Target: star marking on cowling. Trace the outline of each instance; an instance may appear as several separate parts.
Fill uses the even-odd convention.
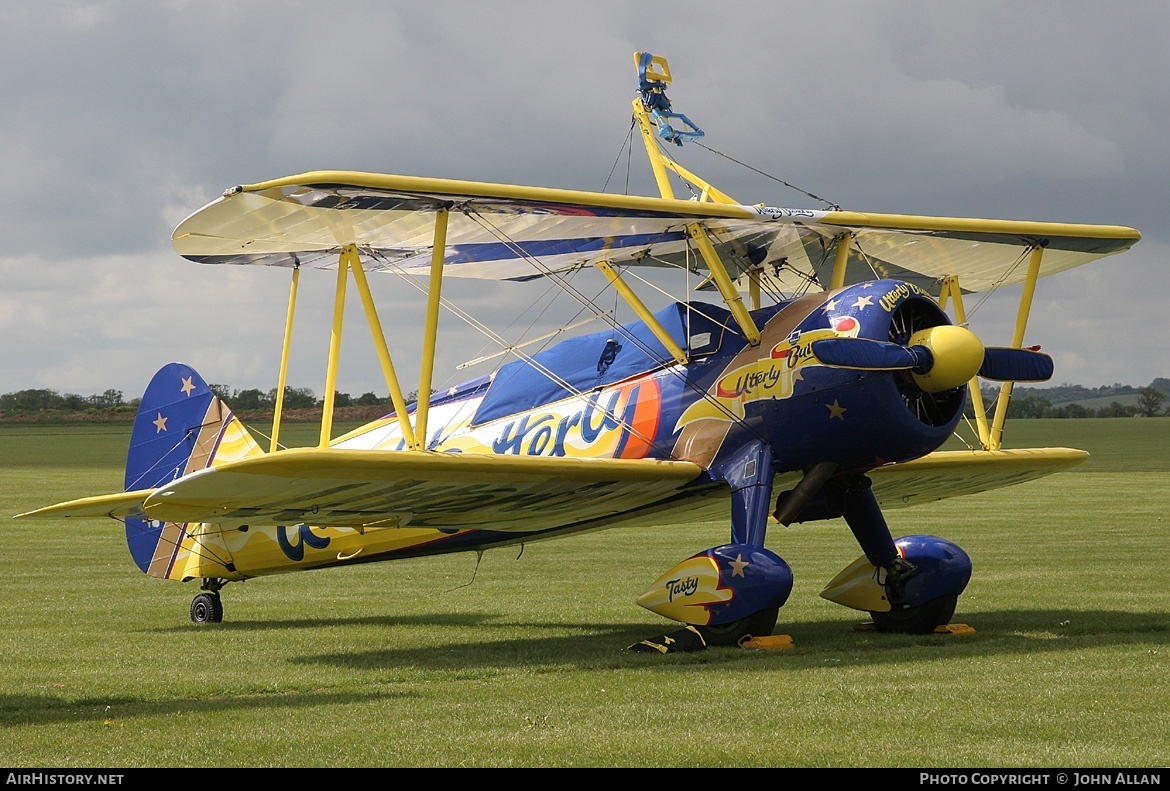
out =
[[[736,560],[728,562],[732,569],[732,577],[745,577],[744,569],[751,563],[742,560],[742,554],[738,554]]]
[[[152,421],[156,428],[156,434],[167,430],[166,425],[168,418],[164,417],[159,412],[156,419]]]
[[[837,299],[832,299],[826,303],[822,308],[822,312],[827,313],[836,309],[837,303]]]
[[[794,384],[799,381],[803,381],[803,371],[799,368],[797,368],[792,370],[791,380]]]
[[[852,307],[857,308],[863,308],[872,305],[872,298],[868,296],[859,297]]]
[[[189,398],[191,393],[196,388],[192,381],[192,377],[183,377],[182,382],[181,391]]]
[[[829,419],[838,418],[843,421],[846,408],[840,406],[836,399],[832,404],[828,404],[824,405],[830,410]]]

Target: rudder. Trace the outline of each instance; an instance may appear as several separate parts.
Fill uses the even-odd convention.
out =
[[[135,419],[128,451],[125,475],[125,491],[156,488],[185,475],[221,462],[257,455],[264,452],[225,403],[218,398],[194,369],[182,363],[170,363],[159,370],[146,388]],[[185,532],[185,525],[152,521],[133,516],[125,521],[127,542],[136,565],[149,576],[170,578]]]

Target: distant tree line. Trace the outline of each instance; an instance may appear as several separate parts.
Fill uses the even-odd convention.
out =
[[[1092,389],[1076,385],[1063,385],[1051,388],[1014,388],[1007,414],[1008,418],[1102,418],[1170,415],[1170,409],[1165,405],[1170,389],[1170,378],[1157,378],[1149,386],[1138,388],[1118,384]],[[110,389],[95,395],[60,394],[49,389],[29,389],[0,395],[0,417],[43,416],[84,413],[105,415],[136,412],[140,399],[124,401],[122,391]],[[235,389],[223,384],[210,384],[209,388],[236,412],[263,412],[275,409],[277,389]],[[289,410],[317,408],[324,404],[310,388],[286,387],[283,408]],[[369,406],[389,406],[390,399],[368,392],[356,398],[347,393],[335,392],[334,407]],[[1074,402],[1063,403],[1071,396],[1082,399],[1123,396],[1134,403],[1124,404],[1116,400],[1096,410]],[[993,403],[999,388],[988,385],[982,389],[985,403]],[[417,390],[405,396],[409,404],[417,398]]]
[[[275,408],[278,389],[274,388],[264,391],[257,389],[233,389],[226,385],[218,384],[208,384],[209,388],[236,412],[270,410]],[[318,399],[312,389],[286,387],[283,402],[283,409],[303,409],[323,406],[323,399]],[[389,400],[372,392],[367,392],[356,398],[349,394],[335,391],[334,407],[365,406],[375,406],[386,405]]]
[[[129,402],[124,402],[122,391],[110,389],[101,394],[86,396],[71,394],[62,395],[53,390],[43,389],[30,389],[0,395],[0,414],[13,415],[48,413],[71,413],[125,411],[136,411],[140,398]]]
[[[1170,379],[1157,379],[1149,386],[1138,388],[1125,388],[1137,396],[1135,402],[1125,404],[1115,400],[1104,406],[1094,409],[1075,402],[1054,404],[1047,396],[1051,391],[1032,388],[1015,388],[1008,406],[1007,418],[1085,418],[1096,417],[1105,418],[1142,416],[1149,417],[1170,415],[1170,411],[1164,406],[1170,387]],[[999,390],[985,387],[982,392],[986,403],[992,403]]]
[[[0,395],[0,416],[46,416],[83,413],[98,414],[136,413],[141,398],[125,401],[122,391],[110,389],[101,394],[86,396],[59,393],[48,389],[28,389]],[[277,388],[262,391],[258,389],[234,389],[226,385],[210,384],[209,388],[236,412],[269,411],[275,408]],[[283,408],[290,410],[320,407],[324,404],[310,388],[286,387]],[[334,402],[336,407],[388,405],[390,399],[368,392],[356,398],[347,393],[336,392]],[[412,401],[418,393],[411,393],[406,400]]]

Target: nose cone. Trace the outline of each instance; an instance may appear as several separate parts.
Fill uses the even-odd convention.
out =
[[[926,373],[913,373],[915,381],[926,392],[940,392],[958,387],[972,379],[978,372],[983,362],[985,350],[977,336],[966,328],[954,325],[940,325],[919,331],[910,338],[909,345],[926,347],[930,352],[934,362]]]

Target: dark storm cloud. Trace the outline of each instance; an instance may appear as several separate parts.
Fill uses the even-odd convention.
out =
[[[1162,209],[1168,165],[1161,134],[1170,119],[1170,96],[1162,84],[1170,59],[1164,40],[1170,8],[1157,2],[1065,3],[826,2],[811,6],[765,2],[598,2],[582,3],[30,2],[0,5],[0,174],[0,231],[7,246],[0,256],[0,392],[36,387],[87,394],[115,387],[135,396],[157,366],[176,358],[195,364],[210,380],[266,389],[274,383],[288,285],[279,272],[225,271],[182,262],[170,249],[169,234],[179,220],[230,186],[316,169],[350,169],[598,190],[654,192],[639,140],[627,138],[636,80],[632,52],[646,50],[669,57],[675,78],[671,99],[707,132],[704,145],[845,207],[862,210],[1134,225],[1145,237],[1132,252],[1042,283],[1030,334],[1057,358],[1057,379],[1093,385],[1118,381],[1139,385],[1170,373],[1170,346],[1147,319],[1161,315],[1162,256],[1170,244]],[[677,152],[684,163],[745,203],[817,207],[814,199],[693,145]],[[298,319],[298,383],[320,390],[331,281],[308,284]],[[410,338],[398,356],[404,377],[411,376],[418,348],[408,321],[417,314],[417,295],[394,282],[381,284],[387,325]],[[451,293],[497,319],[533,299],[537,287],[458,283]],[[384,389],[364,331],[354,327],[340,388],[353,393]],[[439,358],[442,371],[473,355],[483,341],[461,330]],[[1014,318],[1015,305],[1007,294],[980,308],[998,332]]]

